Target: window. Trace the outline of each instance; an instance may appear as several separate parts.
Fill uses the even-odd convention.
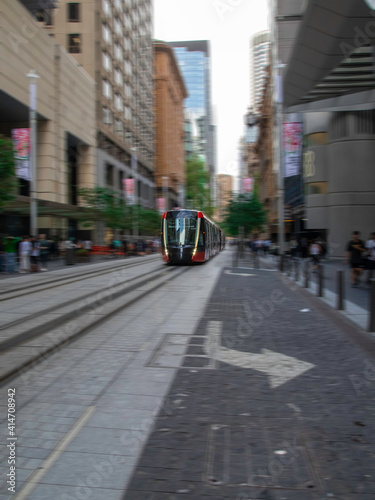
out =
[[[104,13],[107,17],[111,17],[111,6],[109,2],[109,0],[102,0],[102,9]]]
[[[320,194],[327,194],[328,192],[328,183],[326,182],[315,182],[311,183],[307,183],[306,186],[306,193],[307,195]]]
[[[110,83],[106,80],[104,79],[102,82],[102,90],[103,96],[109,99],[113,98],[112,97],[112,87]]]
[[[121,47],[117,42],[114,47],[114,55],[117,60],[122,60],[122,49]]]
[[[102,116],[103,124],[108,125],[112,125],[112,114],[111,112],[108,108],[104,107],[102,111]]]
[[[131,110],[131,108],[129,106],[125,106],[124,109],[124,118],[127,120],[131,120],[132,115]]]
[[[80,4],[78,3],[68,3],[67,6],[67,21],[70,22],[80,22]]]
[[[122,98],[119,94],[115,94],[114,99],[114,105],[116,110],[121,111],[123,110],[123,102]]]
[[[104,41],[108,44],[111,44],[112,39],[111,32],[109,28],[106,24],[103,24],[102,27],[102,37]]]
[[[106,70],[110,72],[112,69],[112,60],[110,56],[107,52],[103,52],[102,55],[102,62],[103,66]]]
[[[109,186],[113,186],[114,180],[114,169],[113,165],[109,164],[106,164],[106,184]]]
[[[68,52],[71,53],[81,53],[82,35],[80,34],[68,34]]]
[[[118,69],[116,68],[114,72],[114,80],[117,85],[122,86],[123,82],[123,77],[122,72]]]
[[[121,137],[123,136],[123,125],[122,121],[116,119],[115,122],[115,133]]]

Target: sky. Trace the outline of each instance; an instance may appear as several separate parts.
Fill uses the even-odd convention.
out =
[[[154,38],[165,41],[200,40],[210,40],[211,50],[211,91],[213,106],[213,120],[217,128],[217,173],[233,175],[238,175],[239,141],[244,132],[244,116],[250,104],[250,39],[255,33],[268,29],[268,0],[154,0]]]

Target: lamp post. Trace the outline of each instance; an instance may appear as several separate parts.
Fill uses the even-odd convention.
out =
[[[278,70],[278,74],[276,78],[276,110],[277,122],[278,144],[278,157],[279,161],[278,176],[278,190],[277,188],[278,196],[278,243],[281,266],[284,253],[284,238],[285,240],[284,231],[284,176],[283,145],[283,104],[282,69],[286,65],[279,63],[274,68]]]
[[[30,70],[26,76],[29,78],[29,115],[31,139],[30,175],[30,234],[37,237],[37,198],[36,196],[37,192],[36,188],[37,184],[36,179],[37,172],[36,163],[36,143],[37,129],[36,108],[37,86],[36,82],[39,77],[34,70]]]
[[[137,152],[136,148],[132,148],[131,159],[131,168],[134,181],[134,187],[133,185],[134,193],[134,207],[133,228],[133,236],[138,237],[138,194],[137,167],[137,157],[136,152]]]

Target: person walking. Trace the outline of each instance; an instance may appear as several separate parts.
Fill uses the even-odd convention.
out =
[[[19,239],[12,236],[8,236],[3,239],[3,243],[5,260],[5,273],[16,273],[16,265],[17,247]]]
[[[46,239],[46,235],[44,234],[40,234],[39,237],[40,260],[41,264],[41,271],[47,271],[47,266],[49,251],[49,243]]]
[[[311,260],[313,265],[313,272],[317,272],[317,271],[319,267],[319,260],[321,253],[321,248],[319,244],[317,243],[315,239],[314,239],[310,245],[309,248],[309,255],[311,256]]]
[[[19,253],[20,260],[19,273],[25,273],[30,272],[30,255],[32,250],[32,246],[31,244],[28,236],[23,236],[23,238],[19,245],[18,249]]]
[[[373,272],[375,268],[375,232],[374,232],[370,234],[370,239],[367,241],[365,246],[368,252],[366,261],[367,265],[368,273],[367,283],[369,284],[371,279],[373,275]]]
[[[365,247],[364,243],[360,238],[360,232],[355,230],[352,234],[352,239],[348,242],[346,250],[346,258],[344,262],[348,264],[349,262],[351,269],[351,277],[352,287],[357,287],[359,283],[359,278],[364,267],[363,258],[363,254],[365,251]]]
[[[37,272],[39,271],[39,267],[40,247],[39,242],[35,236],[32,236],[30,240],[31,246],[30,261],[31,263],[30,268],[32,272]]]

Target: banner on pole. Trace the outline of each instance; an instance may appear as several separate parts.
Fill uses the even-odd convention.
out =
[[[30,128],[20,128],[18,129],[12,129],[12,136],[14,151],[14,156],[17,176],[31,182],[31,167],[30,163],[31,143],[31,135]]]
[[[254,184],[254,179],[250,177],[251,178],[243,178],[242,181],[242,192],[247,194],[251,194],[253,192]]]
[[[123,179],[123,189],[124,189],[127,202],[128,205],[134,205],[135,203],[135,196],[134,185],[135,187],[134,179],[129,178],[127,179]]]
[[[283,123],[284,169],[284,177],[288,177],[301,174],[302,158],[302,122],[286,122]]]
[[[156,199],[156,203],[157,209],[159,212],[161,214],[165,212],[165,201],[164,197],[161,197]]]

